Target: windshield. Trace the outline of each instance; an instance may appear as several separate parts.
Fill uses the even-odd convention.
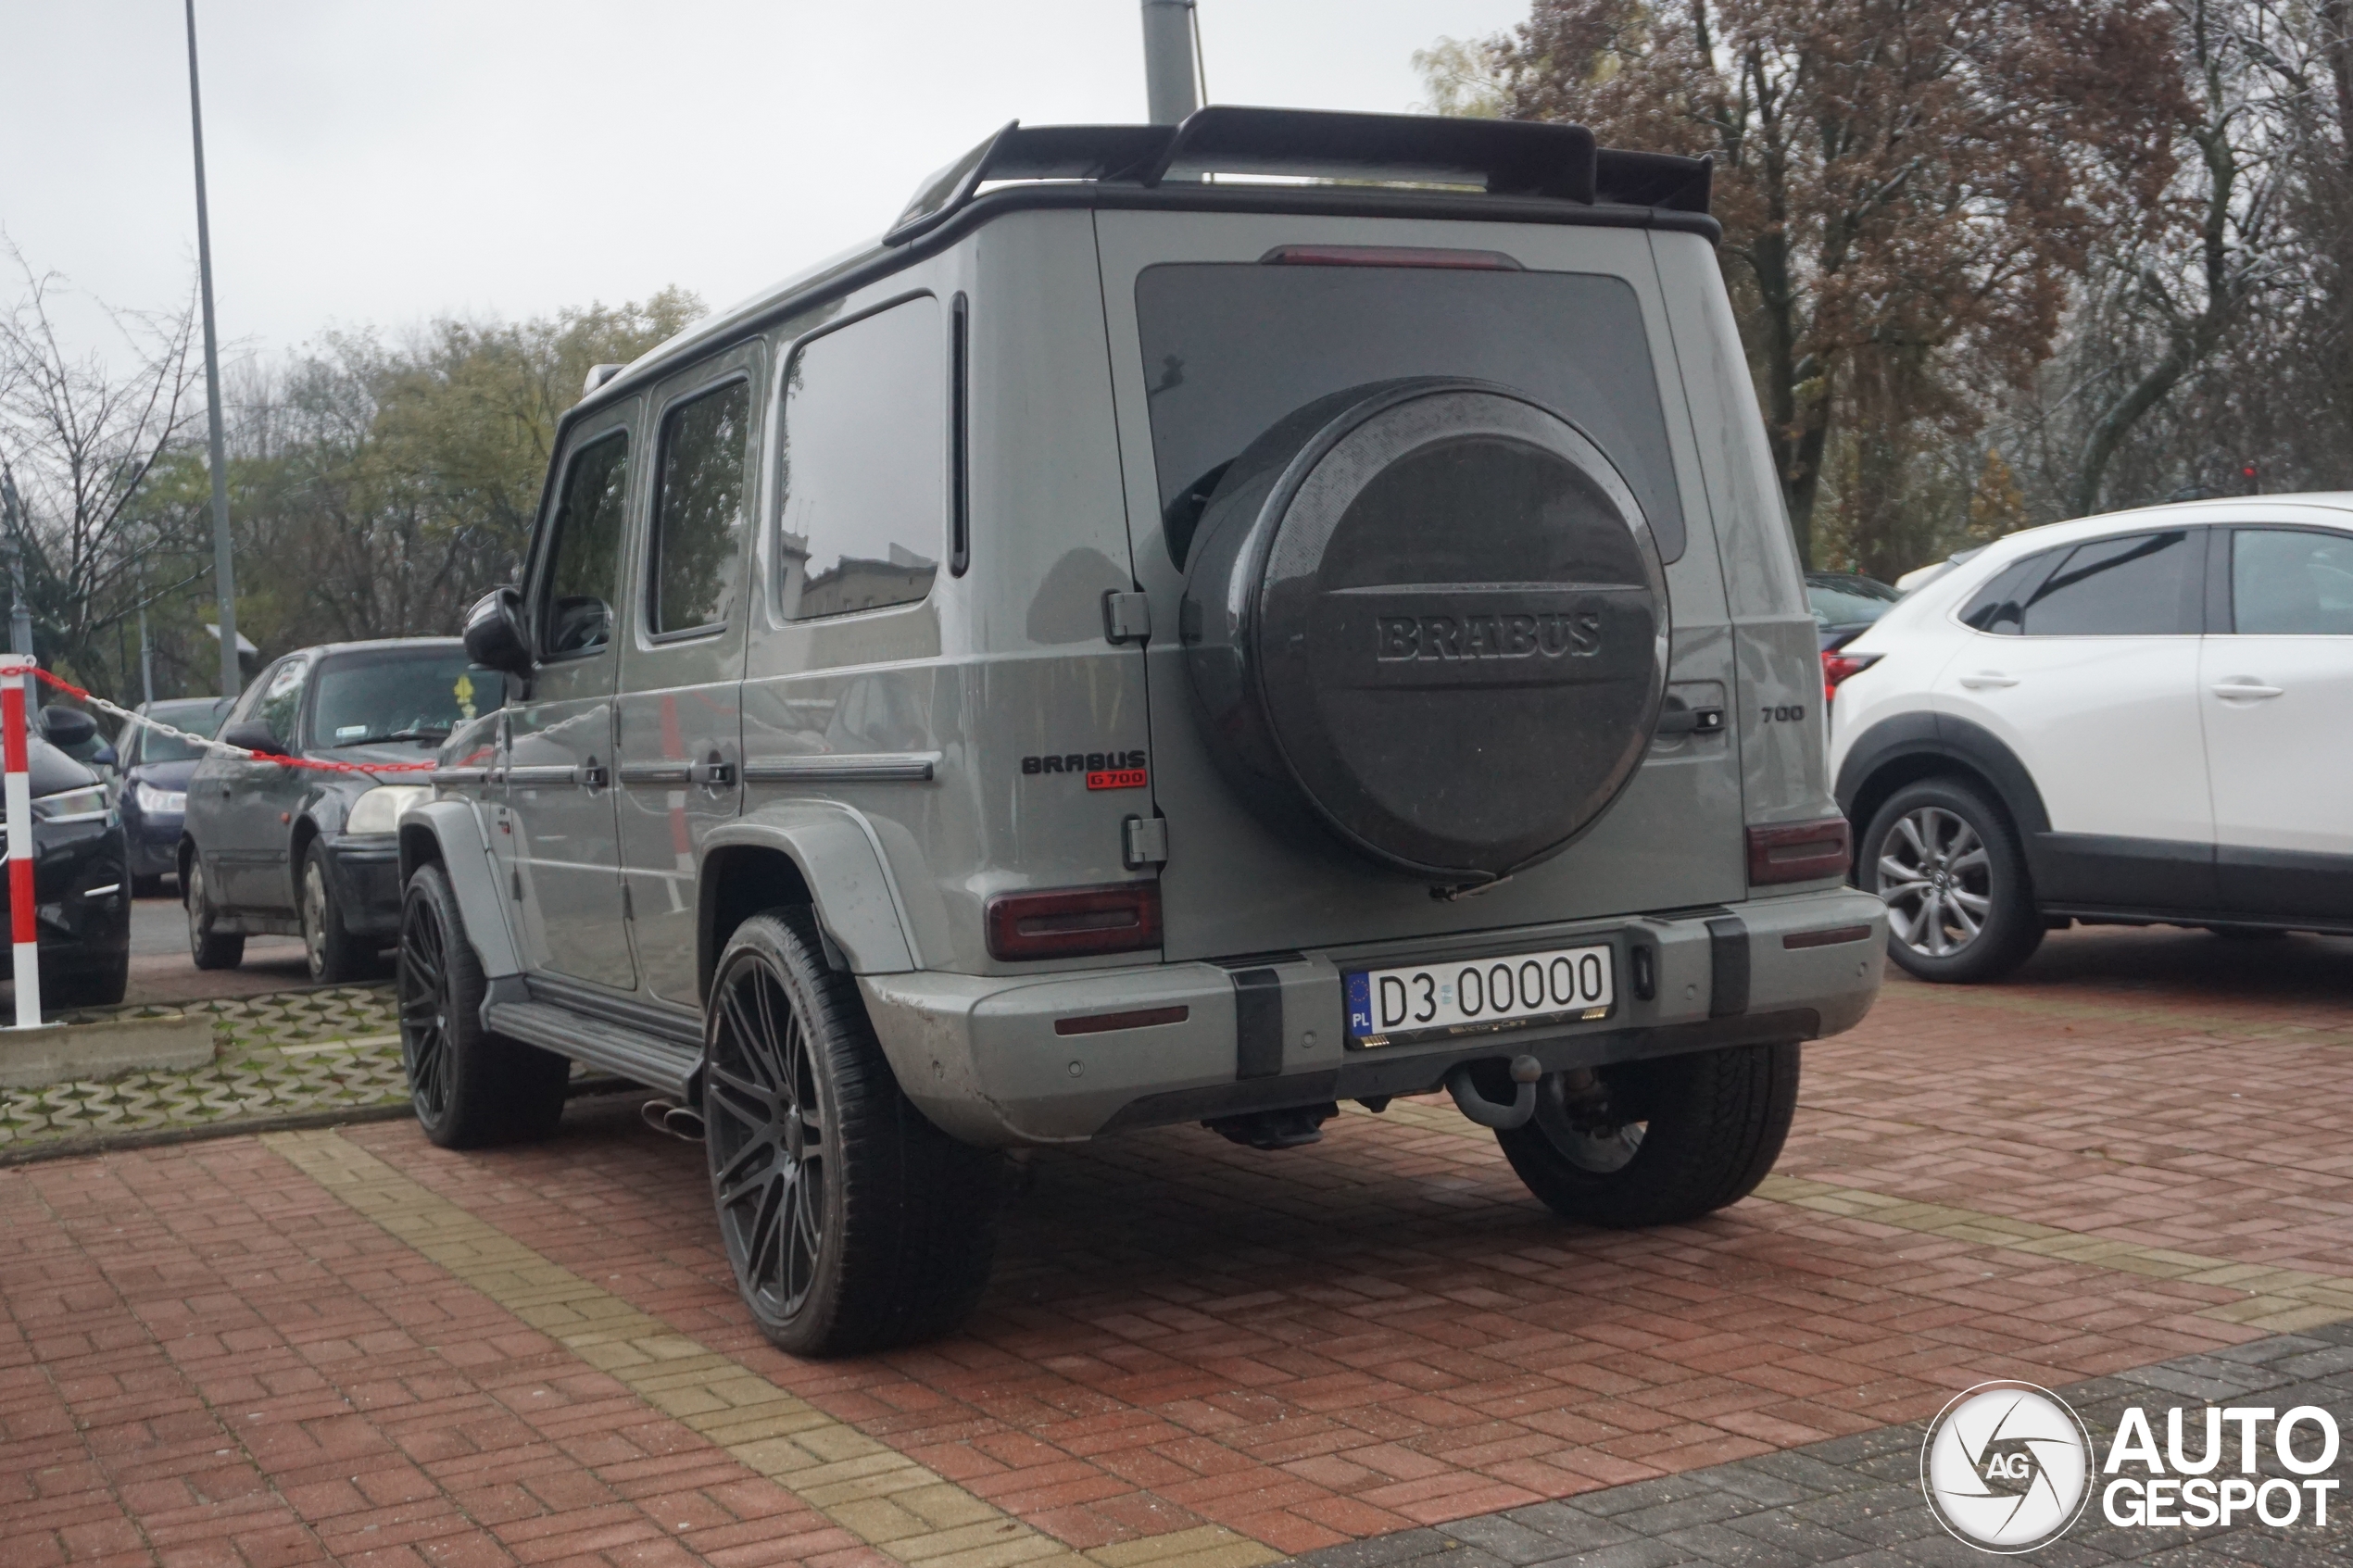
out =
[[[471,665],[462,648],[449,648],[421,657],[414,654],[365,656],[333,661],[319,671],[313,733],[319,745],[331,748],[393,741],[439,742],[459,722],[474,718],[483,706],[495,706],[498,674]]]
[[[1896,591],[1873,580],[1860,577],[1808,578],[1807,594],[1814,619],[1818,626],[1868,624],[1879,619],[1899,597]]]
[[[206,736],[216,734],[226,703],[210,700],[156,703],[144,710],[147,716],[173,728]],[[198,760],[204,754],[200,747],[150,728],[141,740],[139,760],[143,765]]]

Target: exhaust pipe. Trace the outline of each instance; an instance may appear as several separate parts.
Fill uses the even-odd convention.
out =
[[[1536,1086],[1544,1073],[1534,1056],[1523,1054],[1511,1060],[1510,1075],[1516,1087],[1514,1101],[1506,1106],[1487,1099],[1473,1084],[1470,1064],[1458,1065],[1445,1075],[1444,1084],[1461,1112],[1472,1122],[1495,1130],[1513,1130],[1527,1124],[1536,1112]]]
[[[655,1098],[641,1104],[641,1117],[650,1130],[690,1143],[701,1143],[705,1136],[705,1123],[700,1113],[695,1110]]]

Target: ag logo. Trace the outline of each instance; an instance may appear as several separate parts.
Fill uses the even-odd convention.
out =
[[[1930,1427],[1922,1450],[1920,1479],[1932,1512],[1945,1529],[1966,1543],[1989,1553],[2014,1554],[2035,1550],[2058,1537],[2080,1517],[2089,1499],[2091,1463],[2089,1436],[2079,1419],[2057,1396],[2031,1384],[1994,1381],[1967,1390],[1945,1406]]]

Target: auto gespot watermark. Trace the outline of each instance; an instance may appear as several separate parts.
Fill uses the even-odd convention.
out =
[[[1931,1424],[1921,1453],[1921,1483],[1933,1514],[1948,1532],[1970,1546],[1996,1555],[2031,1552],[2060,1537],[2084,1514],[2095,1490],[2105,1521],[2117,1527],[2228,1527],[2251,1521],[2271,1527],[2328,1526],[2331,1497],[2340,1483],[2325,1475],[2340,1455],[2340,1431],[2334,1414],[2320,1407],[2226,1406],[2164,1410],[2155,1422],[2142,1406],[2127,1407],[2096,1470],[2093,1439],[2077,1414],[2050,1390],[2020,1382],[1979,1384],[1953,1399]],[[2289,1475],[2264,1475],[2260,1462],[2267,1451]]]

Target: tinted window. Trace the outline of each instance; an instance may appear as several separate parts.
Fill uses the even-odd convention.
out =
[[[460,721],[473,719],[483,705],[497,706],[501,676],[472,667],[461,648],[426,654],[374,655],[338,660],[320,670],[313,732],[321,746],[338,747],[392,741],[439,741]]]
[[[186,703],[158,703],[144,710],[151,717],[176,729],[208,736],[216,734],[221,720],[221,704],[212,700]],[[195,760],[205,755],[199,747],[143,725],[132,726],[139,733],[132,738],[137,747],[136,761],[140,765]],[[128,758],[132,755],[124,746],[117,746]]]
[[[627,433],[617,431],[579,449],[568,467],[554,523],[540,622],[540,647],[550,657],[602,647],[609,641],[627,490]]]
[[[306,677],[309,667],[307,658],[292,658],[276,668],[262,689],[251,715],[265,723],[281,746],[292,746]]]
[[[1217,471],[1282,417],[1320,397],[1371,383],[1409,376],[1459,375],[1496,382],[1523,391],[1568,418],[1597,443],[1626,476],[1667,560],[1683,553],[1684,528],[1651,354],[1636,293],[1620,279],[1569,273],[1258,264],[1179,264],[1151,267],[1138,278],[1137,303],[1159,490],[1170,551],[1178,565]]]
[[[650,538],[648,627],[655,635],[713,627],[724,623],[732,611],[744,497],[749,383],[738,382],[672,408],[662,420],[659,485]]]
[[[1997,572],[1978,593],[1960,615],[1963,622],[1980,631],[1999,634],[2019,634],[2025,608],[2020,601],[2021,591],[2050,564],[2052,551],[2032,555]]]
[[[786,620],[806,620],[923,600],[930,590],[946,533],[947,363],[940,307],[925,297],[900,305],[811,341],[795,353],[786,378],[778,471],[782,494],[777,585],[779,613]]]
[[[2353,538],[2339,534],[2298,531],[2249,529],[2233,533],[2232,573],[2233,628],[2239,633],[2353,635]]]
[[[2199,557],[2190,535],[2179,531],[2103,539],[2077,546],[2034,592],[2025,608],[2023,631],[2028,635],[2177,633],[2196,629],[2189,613],[2189,601]]]

